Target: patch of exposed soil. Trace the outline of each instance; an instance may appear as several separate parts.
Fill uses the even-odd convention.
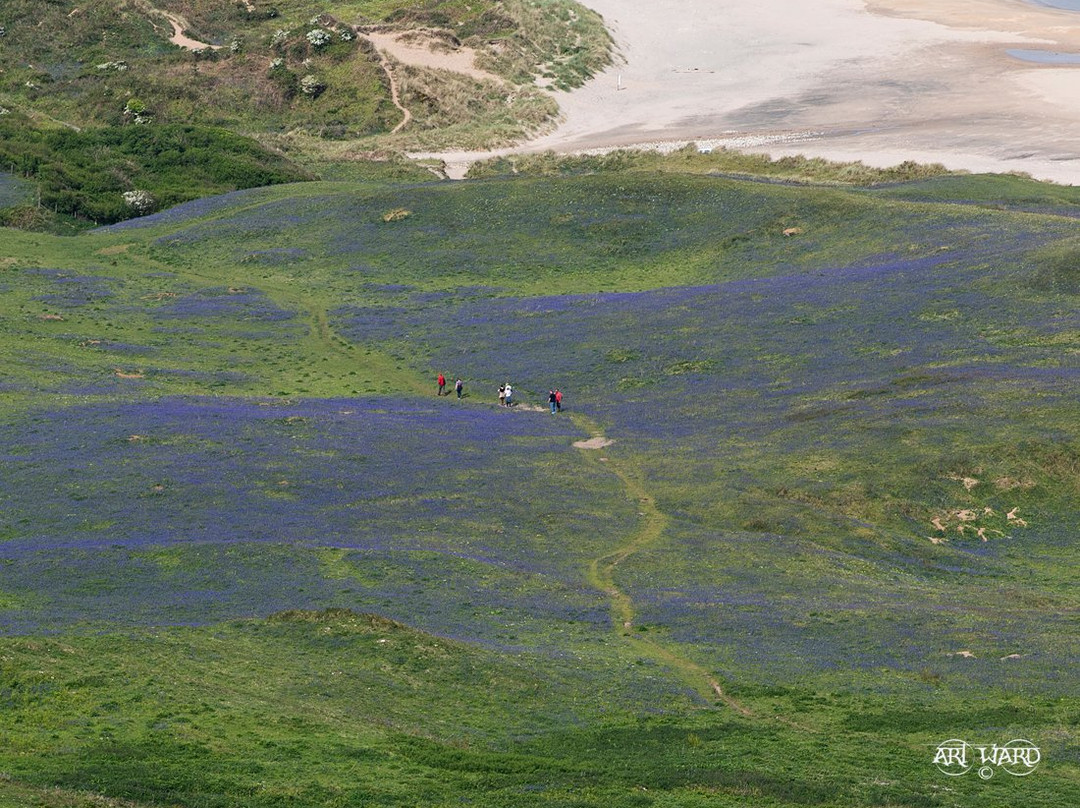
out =
[[[613,440],[601,436],[597,436],[589,439],[574,442],[573,447],[581,449],[601,449],[613,444]]]

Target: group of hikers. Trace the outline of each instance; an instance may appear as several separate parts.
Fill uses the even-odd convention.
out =
[[[498,400],[500,406],[510,407],[514,406],[513,387],[507,383],[499,386],[498,391]],[[552,415],[562,411],[563,392],[557,388],[549,390],[548,401]],[[446,388],[446,377],[440,372],[437,377],[437,396],[450,395]],[[457,378],[454,383],[454,390],[457,398],[462,398],[464,387],[463,379]]]

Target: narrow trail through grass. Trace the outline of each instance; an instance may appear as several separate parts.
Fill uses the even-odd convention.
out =
[[[367,371],[371,380],[379,380],[385,393],[406,391],[415,394],[423,393],[428,389],[411,369],[402,369],[394,358],[379,351],[355,344],[337,334],[330,323],[329,308],[326,302],[286,281],[275,281],[268,278],[261,278],[257,284],[250,284],[242,278],[227,277],[226,273],[214,274],[156,263],[163,270],[175,273],[183,279],[215,285],[255,286],[284,308],[294,311],[307,323],[308,331],[302,352],[313,368],[316,360],[331,357],[339,363],[354,369]],[[353,395],[351,390],[328,376],[325,385],[309,391],[313,395]]]
[[[589,583],[605,593],[611,600],[612,627],[618,637],[633,647],[637,653],[677,671],[683,680],[708,700],[717,699],[728,707],[746,717],[754,716],[750,709],[726,693],[718,680],[707,669],[680,653],[634,630],[635,607],[632,598],[615,583],[615,571],[619,564],[637,552],[661,540],[669,519],[658,507],[644,485],[640,471],[625,460],[597,455],[597,450],[582,448],[587,463],[599,465],[619,479],[629,499],[637,504],[641,525],[625,544],[610,553],[592,560],[586,572]],[[575,412],[570,416],[577,426],[594,438],[602,438],[602,431],[591,418]]]

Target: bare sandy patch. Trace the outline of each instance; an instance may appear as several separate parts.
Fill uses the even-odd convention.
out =
[[[1027,478],[1019,479],[1005,476],[995,479],[993,482],[997,490],[1006,491],[1017,489],[1028,490],[1035,486],[1035,482]]]
[[[442,38],[420,31],[408,32],[376,31],[360,30],[361,34],[369,39],[380,51],[384,51],[401,63],[425,68],[446,70],[470,76],[479,80],[503,82],[499,76],[475,67],[476,50],[463,46],[452,45]]]
[[[223,46],[201,42],[185,35],[183,30],[191,28],[188,22],[183,16],[156,8],[148,3],[143,3],[144,8],[161,15],[167,20],[173,32],[169,37],[169,42],[183,48],[195,51],[208,49],[217,50]]]
[[[613,440],[601,436],[597,436],[586,440],[577,441],[573,443],[573,447],[581,449],[601,449],[613,444]]]

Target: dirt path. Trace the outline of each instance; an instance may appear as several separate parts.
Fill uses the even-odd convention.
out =
[[[389,81],[392,104],[402,112],[403,118],[390,134],[399,133],[412,119],[411,112],[401,103],[400,86],[395,74],[393,60],[404,64],[459,73],[481,80],[503,82],[500,77],[475,67],[475,51],[465,47],[450,50],[436,48],[437,41],[433,38],[425,39],[423,31],[411,31],[410,35],[415,41],[407,41],[399,32],[368,30],[356,26],[354,32],[370,41],[378,54],[381,66]]]
[[[613,630],[620,639],[629,644],[641,655],[677,671],[686,683],[708,700],[717,700],[745,717],[754,716],[750,709],[727,694],[718,680],[707,669],[680,653],[635,630],[634,623],[636,612],[632,598],[616,584],[615,575],[618,565],[636,553],[661,541],[669,518],[660,510],[640,479],[640,471],[628,467],[626,461],[614,461],[609,457],[597,454],[597,450],[611,444],[592,420],[578,412],[570,416],[575,424],[593,437],[578,444],[587,462],[603,467],[601,471],[612,473],[620,480],[629,499],[637,504],[642,524],[625,544],[612,552],[593,560],[588,567],[587,576],[589,583],[605,593],[610,599]]]
[[[167,12],[159,11],[169,22],[173,30],[173,35],[168,39],[171,43],[190,50],[220,49],[223,46],[201,42],[187,36],[182,32],[190,26],[185,19],[177,15]]]
[[[402,119],[389,134],[395,134],[405,127],[412,119],[411,112],[401,103],[400,88],[393,70],[393,66],[373,34],[354,28],[355,34],[369,39],[375,47],[382,68],[389,81],[392,103],[403,115]]]
[[[219,49],[223,46],[202,42],[186,36],[183,32],[190,29],[190,25],[186,19],[180,15],[159,9],[147,2],[140,2],[139,7],[152,17],[159,16],[164,17],[168,22],[173,33],[168,37],[168,41],[180,47],[193,51],[210,49],[215,50]],[[245,0],[245,5],[249,11],[255,10]]]

